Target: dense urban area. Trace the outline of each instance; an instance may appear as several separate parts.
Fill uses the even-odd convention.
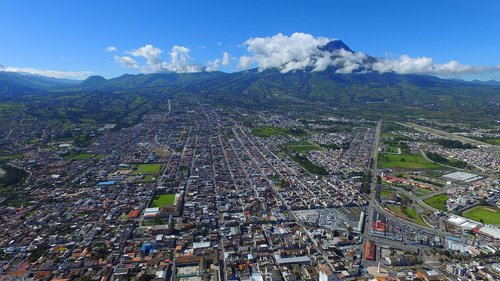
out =
[[[354,280],[382,279],[391,280],[500,280],[500,166],[498,130],[468,126],[461,123],[426,119],[370,121],[360,116],[336,114],[336,108],[328,109],[329,114],[297,111],[247,110],[242,107],[219,106],[203,100],[167,98],[159,108],[138,116],[137,122],[130,126],[94,123],[62,123],[12,110],[0,123],[1,148],[0,189],[0,280],[171,280],[175,281]]]

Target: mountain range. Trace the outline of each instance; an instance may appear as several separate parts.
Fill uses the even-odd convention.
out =
[[[122,93],[128,91],[140,92],[185,93],[195,94],[235,104],[250,104],[266,103],[272,100],[305,100],[330,102],[346,106],[361,103],[380,103],[430,107],[438,109],[443,108],[453,108],[459,106],[471,106],[498,105],[500,97],[500,83],[495,81],[485,82],[444,79],[429,75],[365,72],[362,67],[357,73],[342,74],[337,71],[343,65],[331,65],[323,71],[299,70],[283,73],[276,69],[269,69],[262,71],[254,69],[231,73],[215,71],[209,72],[183,73],[126,74],[115,78],[107,79],[100,76],[92,76],[82,82],[0,71],[0,94],[13,96],[18,95],[38,93],[50,94],[56,92],[76,93],[91,92]],[[329,52],[333,59],[341,52],[356,53],[340,40],[336,40],[318,48],[322,51]],[[366,67],[376,62],[377,58],[365,56],[362,62]]]

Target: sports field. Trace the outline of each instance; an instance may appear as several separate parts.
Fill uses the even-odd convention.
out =
[[[159,174],[162,166],[160,165],[162,164],[139,164],[135,173],[146,174],[154,175]]]
[[[475,207],[470,209],[464,212],[463,215],[468,218],[476,221],[481,222],[481,220],[486,224],[491,224],[495,225],[500,224],[500,210],[494,207],[490,206],[477,206]]]

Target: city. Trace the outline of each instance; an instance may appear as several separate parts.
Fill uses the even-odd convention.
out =
[[[73,141],[50,142],[47,132],[30,144],[22,144],[39,133],[20,121],[16,131],[7,135],[4,142],[11,143],[16,156],[8,163],[29,173],[26,184],[10,197],[2,196],[2,228],[10,230],[0,235],[0,245],[3,249],[2,275],[61,279],[74,277],[96,279],[150,278],[154,280],[325,280],[388,275],[404,280],[420,277],[439,281],[447,276],[499,276],[495,259],[500,243],[499,216],[479,220],[467,210],[478,208],[495,211],[499,207],[498,172],[499,168],[498,148],[483,143],[472,149],[449,148],[438,144],[442,138],[421,126],[316,116],[297,122],[297,118],[265,111],[254,117],[252,129],[244,125],[247,114],[238,111],[214,108],[208,104],[167,99],[164,113],[144,116],[141,122],[130,128],[112,130],[113,123],[90,132],[98,135],[93,143],[84,147]],[[462,159],[470,166],[468,171],[425,159],[425,153],[439,153],[451,159]],[[433,199],[446,196],[444,203]],[[90,128],[71,128],[78,132]]]
[[[1,2],[0,15],[0,281],[468,281],[500,281],[500,2],[495,0],[471,1],[438,1],[260,0],[110,1],[18,0]]]

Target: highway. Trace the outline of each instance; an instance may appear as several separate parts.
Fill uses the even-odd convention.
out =
[[[372,164],[371,168],[372,174],[372,180],[370,188],[369,203],[366,213],[366,224],[363,233],[363,237],[365,241],[369,240],[374,242],[377,248],[377,253],[379,253],[381,247],[386,247],[395,248],[403,250],[422,253],[421,250],[433,248],[430,246],[420,244],[416,245],[408,244],[401,241],[397,241],[379,237],[373,236],[371,232],[371,228],[373,220],[374,212],[377,212],[390,219],[398,222],[404,225],[410,226],[413,230],[435,235],[439,235],[443,236],[445,233],[442,226],[443,224],[441,218],[439,228],[429,228],[400,218],[388,212],[379,204],[377,196],[377,176],[379,175],[379,171],[377,168],[378,150],[380,141],[380,136],[382,121],[377,122],[371,157],[372,157]],[[363,255],[363,260],[366,265],[372,265],[374,262],[366,260]]]

